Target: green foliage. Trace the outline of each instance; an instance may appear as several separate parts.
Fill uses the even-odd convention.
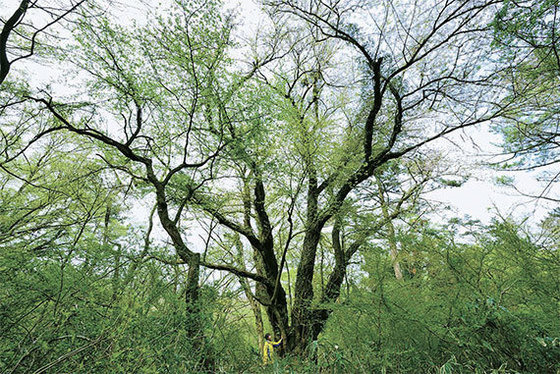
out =
[[[230,53],[238,46],[233,21],[217,0],[178,0],[152,12],[147,23],[126,25],[104,12],[73,22],[71,45],[49,50],[61,61],[72,61],[86,76],[84,86],[65,100],[39,93],[72,127],[50,115],[26,96],[35,94],[31,84],[5,81],[0,92],[0,359],[0,372],[145,373],[260,372],[295,373],[557,373],[560,369],[560,271],[558,210],[541,222],[542,237],[535,239],[514,222],[497,220],[489,226],[455,219],[440,227],[429,223],[421,197],[422,188],[459,187],[467,180],[437,175],[442,156],[418,150],[431,126],[441,126],[442,136],[478,118],[490,93],[471,95],[507,72],[512,96],[495,95],[508,103],[504,121],[495,128],[504,136],[504,149],[516,156],[503,167],[534,166],[558,161],[558,72],[556,8],[558,1],[504,1],[493,28],[503,70],[468,63],[464,50],[484,54],[486,46],[474,42],[485,27],[448,34],[462,18],[446,18],[446,12],[462,14],[463,2],[448,2],[431,27],[432,10],[413,7],[410,26],[400,31],[387,12],[376,43],[365,28],[341,18],[341,32],[375,55],[354,65],[336,53],[341,45],[302,26],[280,41],[266,40],[273,52],[264,66],[258,56],[245,72]],[[352,258],[336,257],[350,264],[341,296],[319,306],[333,309],[325,331],[299,356],[283,355],[270,367],[262,367],[247,286],[255,287],[252,278],[240,289],[237,278],[202,268],[198,304],[185,304],[187,268],[179,261],[157,222],[149,231],[125,218],[129,203],[152,199],[154,188],[161,188],[159,213],[166,208],[188,246],[194,219],[208,231],[202,261],[211,261],[262,275],[251,248],[270,221],[273,249],[279,257],[288,249],[280,280],[292,308],[294,273],[306,231],[318,216],[324,217],[316,258],[312,306],[325,292],[325,282],[333,268],[333,241],[328,235],[334,219],[341,219],[341,248],[357,242],[361,251]],[[377,98],[382,101],[371,130],[374,178],[364,179],[364,127]],[[375,59],[381,64],[383,98],[377,95],[371,69]],[[393,265],[398,260],[404,279],[395,279]],[[341,201],[333,200],[342,186],[349,187]],[[324,14],[351,14],[335,6]],[[391,12],[398,13],[407,3],[394,2]],[[499,177],[497,183],[514,184],[509,178]],[[238,230],[233,236],[224,226]]]
[[[163,371],[178,372],[199,372],[201,358],[212,356],[210,346],[203,342],[202,346],[187,333],[194,320],[207,322],[209,327],[211,311],[203,309],[196,315],[187,313],[180,292],[176,292],[167,279],[166,270],[155,264],[149,264],[137,269],[133,279],[127,284],[121,284],[118,294],[114,294],[110,263],[102,264],[103,259],[111,258],[111,251],[93,247],[86,250],[96,252],[95,268],[87,265],[62,262],[55,257],[36,258],[34,254],[16,249],[11,251],[3,250],[0,259],[0,279],[3,285],[0,304],[0,316],[2,341],[0,345],[1,359],[0,371],[21,373],[41,370],[51,365],[59,372],[69,371],[79,373],[135,372],[158,373]],[[203,305],[214,301],[207,292],[202,291],[201,301]]]
[[[415,272],[409,272],[405,282],[396,281],[391,273],[390,261],[386,252],[379,249],[363,252],[365,263],[362,267],[369,275],[353,287],[345,303],[336,306],[322,341],[329,344],[336,344],[351,364],[350,372],[376,372],[413,373],[418,372],[457,373],[488,372],[555,373],[559,368],[560,353],[553,342],[560,334],[557,321],[560,312],[558,288],[558,256],[536,245],[513,224],[506,222],[497,222],[483,231],[479,228],[467,243],[459,244],[451,230],[464,227],[440,228],[432,234],[428,229],[408,239],[406,244],[407,262],[403,261],[404,267],[415,267]]]
[[[504,67],[511,87],[510,98],[515,98],[515,103],[509,108],[503,122],[495,125],[494,130],[503,136],[502,146],[505,151],[512,154],[511,160],[507,160],[505,167],[512,168],[541,166],[556,162],[559,156],[558,141],[559,134],[557,125],[559,116],[558,97],[559,93],[557,81],[560,74],[560,61],[558,55],[559,44],[557,36],[560,31],[557,20],[557,16],[559,4],[557,0],[525,0],[523,1],[505,1],[496,15],[493,23],[494,29],[494,46]]]

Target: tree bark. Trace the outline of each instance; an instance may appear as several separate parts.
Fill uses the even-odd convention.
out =
[[[276,336],[281,335],[284,339],[288,338],[289,325],[288,324],[288,313],[286,293],[281,284],[276,282],[279,276],[279,266],[274,249],[274,242],[272,229],[265,205],[266,198],[264,184],[260,172],[254,164],[252,170],[255,178],[253,205],[256,213],[256,217],[259,230],[259,241],[253,245],[255,264],[257,269],[257,273],[264,275],[269,281],[269,285],[257,284],[256,288],[257,296],[264,302],[265,309],[267,316]]]
[[[4,82],[9,72],[11,64],[7,56],[7,42],[10,34],[20,21],[26,12],[29,5],[29,0],[22,0],[18,8],[6,22],[0,34],[0,85]]]
[[[378,188],[378,194],[380,201],[381,208],[384,220],[387,227],[387,237],[389,245],[391,259],[394,272],[396,279],[401,280],[403,279],[403,277],[399,261],[398,260],[398,249],[397,242],[394,225],[393,224],[393,219],[389,213],[389,208],[386,200],[384,194],[384,188],[383,184],[380,179],[376,177],[376,180]]]
[[[312,340],[316,340],[318,336],[323,330],[328,319],[332,311],[328,304],[335,302],[339,298],[343,282],[346,276],[349,262],[352,257],[366,240],[367,234],[358,238],[350,245],[346,249],[341,238],[341,229],[342,223],[339,215],[336,215],[331,237],[332,237],[332,245],[335,258],[335,265],[328,279],[323,296],[320,301],[320,306],[314,311],[313,320]]]
[[[321,234],[321,227],[313,224],[306,232],[303,244],[301,258],[297,270],[294,299],[294,304],[292,314],[293,345],[291,348],[297,355],[304,355],[308,345],[312,340],[312,329],[314,322],[314,314],[312,308],[312,303],[314,295],[313,286],[314,267],[317,248]]]

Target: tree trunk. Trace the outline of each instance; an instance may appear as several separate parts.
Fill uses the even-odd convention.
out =
[[[150,167],[148,167],[148,177],[150,181],[154,186],[156,190],[156,200],[158,216],[163,227],[171,239],[177,254],[188,266],[188,270],[185,287],[186,319],[186,332],[190,338],[193,346],[194,352],[201,354],[200,361],[205,368],[210,369],[213,365],[213,361],[211,355],[207,354],[207,346],[205,342],[200,305],[199,304],[199,288],[200,266],[201,258],[200,253],[193,252],[188,248],[184,242],[176,222],[170,219],[164,186],[158,181]]]
[[[0,33],[0,85],[5,80],[9,72],[10,68],[10,63],[7,56],[7,42],[10,34],[20,21],[25,14],[29,5],[29,0],[22,0],[18,8],[7,21],[6,21],[2,30]]]
[[[189,266],[187,274],[186,285],[186,294],[185,299],[187,307],[187,311],[197,315],[200,310],[198,303],[199,295],[199,284],[200,262],[200,253],[195,253],[192,258],[187,265]]]
[[[363,236],[356,239],[347,249],[341,238],[341,227],[342,223],[339,215],[336,215],[332,231],[332,244],[335,260],[335,265],[326,284],[324,293],[321,299],[321,307],[314,311],[314,322],[313,326],[312,339],[316,340],[318,336],[323,330],[328,319],[332,311],[328,304],[336,301],[340,295],[342,285],[347,273],[348,262],[366,240],[367,236]]]
[[[388,221],[387,224],[388,228],[389,244],[391,259],[395,276],[397,280],[403,280],[403,277],[399,261],[398,260],[398,250],[394,227],[391,221]]]
[[[396,237],[395,230],[392,219],[389,213],[388,205],[384,195],[384,188],[382,183],[380,179],[376,176],[376,180],[378,188],[378,195],[380,199],[381,208],[384,220],[387,227],[387,232],[391,259],[394,272],[396,279],[401,280],[403,279],[402,273],[400,265],[398,261],[398,252],[397,241]]]
[[[119,292],[120,284],[120,270],[121,264],[122,248],[120,244],[117,244],[113,256],[114,266],[114,270],[112,280],[112,295],[111,299],[113,302],[116,301]],[[108,249],[110,245],[110,237],[109,232],[110,220],[112,213],[112,202],[113,201],[109,200],[107,205],[105,214],[104,219],[103,242],[103,246]]]
[[[260,250],[255,249],[254,258],[256,266],[257,274],[266,276],[269,280],[272,287],[268,287],[260,283],[256,284],[256,295],[262,303],[275,336],[280,336],[285,339],[288,339],[289,332],[288,315],[288,309],[286,293],[281,284],[279,284],[277,290],[274,286],[278,275],[278,268],[269,262],[269,266],[265,266],[265,262],[261,254],[268,251],[262,249]],[[267,261],[273,262],[270,256]],[[276,262],[276,258],[273,256],[274,262]]]
[[[294,299],[294,306],[292,312],[292,329],[293,337],[290,349],[296,354],[302,356],[306,356],[306,348],[313,339],[313,328],[315,316],[312,307],[312,303],[314,295],[313,286],[314,266],[318,244],[321,234],[321,228],[314,224],[306,233],[304,240],[300,264],[298,265]]]
[[[254,198],[253,202],[256,214],[257,221],[259,228],[259,245],[253,245],[255,263],[258,273],[263,275],[268,279],[271,286],[257,285],[257,292],[259,297],[265,304],[265,309],[267,316],[276,336],[280,335],[283,339],[288,339],[288,313],[286,293],[280,282],[276,282],[279,276],[279,266],[274,249],[274,243],[272,227],[265,206],[265,192],[263,180],[258,169],[254,167],[253,171],[255,175]]]

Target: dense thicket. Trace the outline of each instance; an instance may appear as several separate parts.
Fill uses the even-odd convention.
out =
[[[278,370],[290,369],[294,372],[436,372],[486,372],[498,368],[500,372],[555,373],[560,359],[559,345],[558,304],[560,300],[560,260],[557,247],[540,246],[511,222],[497,221],[488,228],[478,224],[454,222],[444,227],[424,226],[414,231],[400,234],[399,239],[407,250],[402,259],[404,278],[401,282],[394,277],[390,256],[383,246],[373,245],[363,252],[360,264],[354,265],[339,301],[331,305],[333,312],[325,331],[311,347],[311,360],[303,360],[287,357],[277,362]],[[1,256],[2,296],[2,372],[74,372],[78,373],[129,372],[200,372],[199,355],[211,355],[215,372],[258,372],[262,370],[251,309],[231,277],[208,282],[201,292],[204,307],[196,317],[203,319],[208,338],[204,350],[193,351],[190,337],[184,333],[193,316],[185,313],[181,282],[183,272],[153,260],[136,263],[133,254],[144,243],[130,232],[122,253],[119,286],[115,289],[113,251],[89,237],[79,243],[79,254],[85,262],[72,261],[63,265],[63,252],[47,247],[40,256],[22,248],[4,249]]]

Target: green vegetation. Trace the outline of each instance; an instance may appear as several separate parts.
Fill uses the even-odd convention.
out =
[[[460,146],[465,139],[488,127],[502,137],[500,169],[537,169],[545,184],[537,199],[557,203],[558,155],[558,1],[381,1],[266,0],[260,3],[259,27],[239,24],[242,17],[217,0],[169,0],[151,8],[143,2],[119,5],[101,0],[70,1],[22,0],[0,14],[0,373],[23,373],[560,373],[560,216],[558,208],[549,211],[545,219],[501,217],[499,205],[490,224],[452,213],[433,197],[466,186],[472,171],[464,160],[472,155],[447,152],[444,141]],[[283,342],[273,365],[262,365],[263,338],[268,331]],[[494,181],[523,192],[511,175],[496,175]]]

